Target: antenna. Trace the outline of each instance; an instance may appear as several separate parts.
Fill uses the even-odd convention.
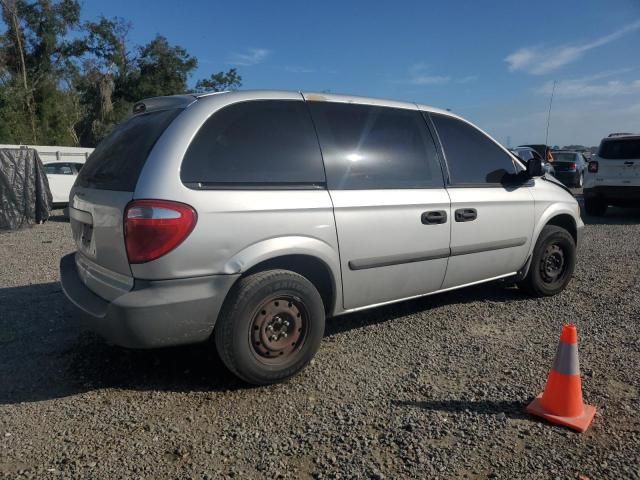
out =
[[[545,144],[545,148],[548,148],[548,138],[550,121],[550,117],[553,99],[557,81],[555,80],[554,79],[549,105],[547,121],[546,129]]]

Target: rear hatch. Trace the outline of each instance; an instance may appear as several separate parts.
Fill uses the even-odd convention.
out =
[[[554,159],[553,164],[554,168],[557,173],[562,172],[576,172],[577,162],[576,154],[568,152],[552,152],[553,157]]]
[[[640,136],[628,136],[630,137],[612,138],[607,138],[602,141],[597,155],[595,159],[598,163],[598,171],[596,179],[596,185],[627,186],[640,186]]]
[[[70,222],[77,249],[76,262],[80,276],[86,285],[100,296],[110,301],[133,287],[133,280],[125,246],[123,227],[124,212],[128,203],[132,200],[137,182],[148,155],[159,137],[182,110],[181,107],[143,112],[135,115],[115,128],[113,132],[98,145],[79,174],[70,196]]]

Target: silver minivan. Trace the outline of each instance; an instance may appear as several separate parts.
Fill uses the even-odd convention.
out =
[[[573,273],[583,225],[576,200],[560,183],[544,175],[540,161],[530,160],[526,166],[480,129],[452,113],[417,104],[338,95],[271,91],[245,91],[155,98],[136,103],[133,115],[100,143],[83,168],[70,194],[70,220],[78,251],[61,259],[61,287],[92,328],[112,343],[137,349],[213,341],[227,367],[250,384],[268,384],[294,376],[312,359],[322,340],[325,318],[498,279],[511,279],[533,296],[555,295],[566,287]]]

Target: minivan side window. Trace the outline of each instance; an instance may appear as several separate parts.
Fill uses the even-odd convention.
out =
[[[435,145],[422,115],[416,110],[352,104],[308,101],[317,131],[327,174],[327,183],[330,189],[391,189],[443,187],[443,178]]]
[[[494,185],[501,184],[505,179],[505,175],[517,173],[512,158],[493,141],[479,130],[467,123],[449,116],[435,114],[431,114],[442,145],[449,170],[451,184],[463,186]]]
[[[269,185],[274,186],[316,187],[325,183],[321,153],[308,109],[303,101],[287,100],[257,100],[232,104],[216,112],[203,124],[188,148],[181,167],[181,180],[188,186],[197,184],[216,188]]]

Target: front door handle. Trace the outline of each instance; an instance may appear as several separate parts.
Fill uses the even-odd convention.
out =
[[[442,224],[446,223],[447,219],[447,215],[446,211],[429,211],[421,214],[421,220],[422,224],[429,225]]]
[[[472,208],[465,208],[461,209],[457,209],[455,212],[455,222],[466,222],[475,220],[477,217],[477,210]]]

